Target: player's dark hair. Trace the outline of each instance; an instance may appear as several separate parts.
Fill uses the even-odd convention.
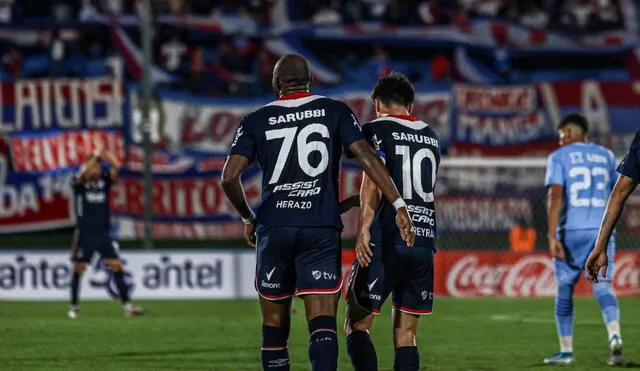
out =
[[[583,133],[588,133],[589,127],[588,120],[582,115],[577,113],[573,113],[566,116],[562,119],[558,125],[559,130],[565,127],[565,126],[573,124],[581,128],[585,132]]]
[[[392,73],[380,79],[374,87],[371,95],[371,99],[381,101],[384,105],[388,106],[392,104],[397,104],[409,108],[413,102],[415,97],[415,91],[408,77],[403,74],[396,72],[392,72]]]

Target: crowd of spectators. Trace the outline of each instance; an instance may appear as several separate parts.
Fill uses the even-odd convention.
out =
[[[0,81],[23,78],[100,76],[107,74],[127,73],[121,55],[107,26],[102,24],[82,24],[77,22],[88,8],[113,15],[137,15],[136,0],[0,0],[0,26],[36,23],[40,26],[15,30],[24,39],[37,40],[31,44],[12,42],[6,33],[0,39]],[[573,31],[622,28],[619,0],[299,0],[288,1],[288,10],[294,21],[315,23],[320,26],[352,24],[358,22],[380,22],[396,25],[410,25],[414,26],[460,24],[479,17],[504,20],[537,28],[562,28]],[[266,50],[260,32],[247,32],[239,26],[228,32],[213,32],[160,22],[153,25],[153,56],[155,65],[173,78],[167,87],[204,96],[241,96],[265,94],[270,91],[271,70],[276,57]],[[375,79],[398,67],[394,60],[400,60],[410,75],[431,76],[427,82],[445,81],[451,78],[452,50],[424,55],[417,66],[402,59],[407,57],[380,45],[372,45],[362,53],[356,53],[348,47],[315,47],[314,52],[336,69],[347,80],[359,81],[363,78]],[[154,14],[171,15],[189,15],[213,18],[235,19],[240,26],[244,21],[269,23],[269,11],[278,0],[151,0]],[[126,33],[137,47],[141,46],[138,27],[125,27]],[[489,62],[499,75],[509,76],[510,71],[504,71],[506,63]],[[322,51],[334,51],[323,56]],[[79,26],[56,26],[74,24]]]
[[[309,20],[318,25],[352,24],[367,21],[377,21],[394,25],[443,25],[464,23],[476,18],[486,18],[499,19],[540,29],[549,28],[571,31],[598,30],[622,28],[623,24],[618,0],[309,0],[304,2],[298,2],[298,15],[301,19]]]

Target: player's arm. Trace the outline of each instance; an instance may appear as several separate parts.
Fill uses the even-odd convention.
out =
[[[111,152],[105,152],[102,156],[104,157],[106,161],[110,164],[109,173],[110,176],[112,180],[112,181],[116,181],[122,165],[115,155]]]
[[[547,187],[547,222],[549,246],[552,257],[561,260],[565,260],[565,250],[563,244],[556,238],[556,231],[558,227],[564,194],[564,187],[563,170],[561,164],[555,155],[551,155],[548,160],[546,177],[545,178],[545,184]]]
[[[353,208],[359,206],[360,202],[360,196],[358,195],[353,195],[339,202],[339,208],[340,214],[343,214],[349,211]]]
[[[387,199],[398,211],[396,219],[396,223],[401,233],[402,239],[406,242],[408,246],[413,246],[415,238],[413,224],[406,209],[406,205],[400,195],[392,179],[382,161],[370,145],[363,139],[353,142],[349,147],[349,150],[356,158],[366,174],[372,181]],[[361,193],[361,204],[363,202]]]
[[[588,258],[585,267],[588,276],[594,283],[598,283],[598,272],[602,267],[602,276],[606,278],[606,273],[608,262],[607,247],[617,223],[623,210],[625,202],[638,185],[638,181],[623,174],[618,179],[608,200],[599,231],[595,246]]]
[[[255,154],[255,145],[251,135],[245,132],[244,126],[248,118],[244,118],[238,126],[234,140],[223,168],[221,179],[223,190],[229,200],[240,215],[245,226],[245,238],[250,246],[255,247],[256,241],[256,237],[254,231],[254,221],[256,217],[253,211],[249,205],[241,182],[241,176],[248,167]]]
[[[253,221],[255,215],[248,203],[241,181],[241,175],[249,167],[249,159],[240,155],[230,155],[226,161],[223,169],[221,181],[223,189],[226,195],[243,220],[249,221]]]
[[[594,250],[597,252],[604,251],[611,237],[623,210],[625,202],[638,185],[638,182],[627,176],[621,175],[616,183],[607,203],[605,211]]]
[[[88,158],[86,162],[82,165],[80,169],[75,175],[75,177],[76,183],[80,183],[80,184],[84,182],[86,178],[87,169],[97,165],[99,161],[99,157],[96,153],[92,153]]]
[[[370,230],[374,220],[382,195],[375,183],[364,173],[360,193],[360,215],[358,229],[358,234],[356,244],[356,256],[360,264],[367,267],[371,262],[371,258],[373,255],[370,244],[371,235]]]

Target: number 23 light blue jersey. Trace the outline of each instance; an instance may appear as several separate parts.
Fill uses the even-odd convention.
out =
[[[610,150],[602,146],[592,143],[583,143],[579,142],[566,145],[553,152],[549,157],[546,171],[545,186],[558,185],[562,186],[564,190],[563,204],[558,227],[558,232],[565,230],[592,229],[599,228],[606,204],[617,178],[615,158]]]

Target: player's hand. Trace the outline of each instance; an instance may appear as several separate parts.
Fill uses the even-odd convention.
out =
[[[246,241],[250,247],[256,247],[256,236],[254,228],[255,228],[255,224],[253,223],[249,223],[251,224],[245,224],[245,237]]]
[[[552,257],[557,259],[560,260],[565,260],[566,258],[564,245],[556,238],[554,237],[550,237],[549,240],[549,246],[550,252]]]
[[[355,248],[356,256],[358,261],[360,265],[366,267],[371,263],[371,258],[373,254],[371,250],[370,245],[371,235],[369,229],[364,229],[366,230],[361,230],[357,237]]]
[[[415,229],[412,222],[406,207],[402,207],[397,210],[395,219],[397,227],[400,231],[401,237],[408,247],[413,247],[415,240]]]
[[[608,264],[608,257],[606,249],[602,249],[600,252],[598,249],[594,249],[589,256],[585,265],[585,269],[588,275],[590,280],[594,283],[598,283],[598,274],[601,268],[602,270],[602,276],[606,277],[607,268]]]
[[[104,151],[104,144],[100,137],[99,136],[95,136],[94,143],[94,155],[98,157],[101,156]]]

